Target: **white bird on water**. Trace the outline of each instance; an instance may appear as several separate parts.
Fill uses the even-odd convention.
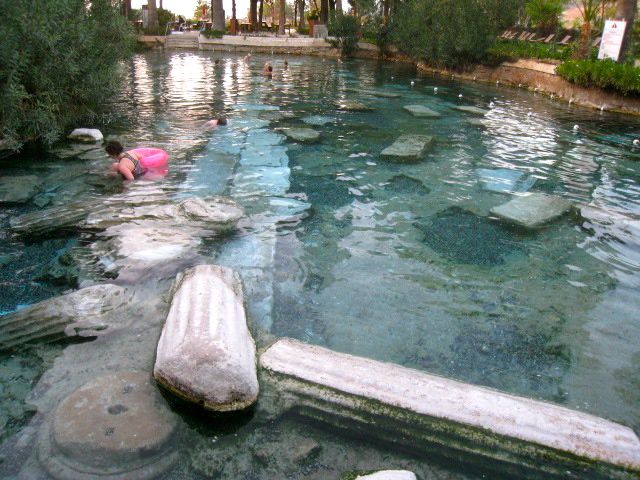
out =
[[[438,91],[438,87],[434,87],[434,92],[436,95]]]
[[[494,108],[495,106],[494,102],[492,100],[489,104],[490,109],[491,108]]]
[[[579,124],[578,126],[577,124],[573,126],[573,131],[576,132],[580,129]]]
[[[415,84],[414,80],[413,82],[412,80],[410,83],[411,86],[414,86]]]
[[[528,112],[527,117],[530,118],[531,118],[533,114],[531,113],[533,112]]]
[[[463,97],[463,94],[459,94],[458,97],[460,99],[464,98]]]
[[[633,145],[636,146],[640,146],[640,139],[634,139],[633,141]]]

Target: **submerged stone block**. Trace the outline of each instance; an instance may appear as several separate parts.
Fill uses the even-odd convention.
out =
[[[224,412],[247,408],[257,400],[258,388],[255,344],[247,327],[243,299],[243,293],[239,275],[230,269],[213,265],[200,265],[189,270],[179,276],[168,316],[158,344],[154,376],[161,385],[184,400],[198,404],[209,410]]]
[[[35,175],[23,175],[21,176],[6,176],[0,177],[0,204],[7,203],[26,203],[31,199],[39,192],[43,182],[41,178]]]
[[[429,145],[431,145],[434,137],[422,135],[414,135],[408,134],[400,136],[391,146],[386,148],[381,152],[381,156],[390,160],[401,161],[414,161],[419,159],[424,153]]]
[[[309,143],[318,141],[320,138],[320,132],[317,131],[310,128],[283,128],[282,132],[290,139],[301,142],[307,142]]]
[[[313,115],[302,118],[303,122],[309,125],[318,126],[323,126],[327,124],[335,121],[335,118],[326,116],[318,115]]]
[[[501,193],[518,192],[520,193],[528,191],[535,183],[536,179],[516,170],[510,169],[477,169],[476,172],[483,188],[487,190]]]
[[[456,106],[455,109],[463,112],[482,116],[486,115],[490,111],[478,107],[472,106]]]
[[[373,108],[359,102],[347,100],[345,100],[337,103],[338,110],[359,112],[366,111],[372,111]]]
[[[396,365],[340,353],[290,339],[280,339],[261,356],[260,362],[267,378],[298,413],[343,429],[361,429],[374,425],[366,434],[418,452],[436,452],[458,458],[462,454],[471,460],[480,457],[489,458],[502,471],[539,471],[553,475],[565,475],[568,469],[579,477],[596,474],[600,478],[636,478],[640,470],[640,441],[632,429],[607,420],[556,405],[444,378]]]
[[[170,468],[178,458],[179,451],[174,447],[174,438],[178,428],[178,420],[168,407],[155,386],[151,384],[149,374],[138,372],[123,372],[98,378],[84,385],[63,400],[57,408],[52,419],[41,427],[38,444],[38,455],[40,462],[53,478],[64,480],[134,479],[141,480],[154,478]]]
[[[130,320],[110,313],[126,305],[132,299],[125,288],[110,284],[103,284],[89,287],[58,297],[48,299],[4,316],[0,316],[0,350],[14,347],[26,343],[56,341],[66,337],[91,337],[110,332],[112,327],[123,326]]]
[[[407,105],[402,108],[414,116],[418,117],[433,118],[437,118],[441,116],[441,114],[425,106],[421,105]]]
[[[45,237],[63,231],[72,231],[77,229],[79,225],[83,222],[91,210],[93,205],[83,202],[77,202],[35,211],[18,216],[10,218],[10,225],[13,232],[22,237]]]
[[[491,209],[490,213],[508,222],[529,228],[535,228],[551,221],[565,214],[572,206],[572,202],[563,198],[540,193],[533,193],[516,197],[508,202]]]

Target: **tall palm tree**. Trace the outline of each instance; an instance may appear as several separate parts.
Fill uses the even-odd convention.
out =
[[[576,58],[581,59],[587,58],[591,44],[591,40],[592,28],[597,18],[602,0],[574,0],[574,3],[577,7],[582,17],[582,25],[580,31],[580,36],[577,49],[575,55]]]
[[[225,31],[225,20],[224,13],[223,4],[222,0],[211,0],[211,12],[212,30]]]
[[[148,10],[148,23],[147,28],[154,32],[158,32],[159,28],[158,16],[156,4],[156,0],[147,0]]]
[[[636,12],[638,8],[638,4],[637,0],[618,0],[617,5],[616,18],[626,20],[627,24],[624,37],[619,59],[620,61],[624,60],[625,55],[629,49],[632,39],[632,35],[631,35]]]

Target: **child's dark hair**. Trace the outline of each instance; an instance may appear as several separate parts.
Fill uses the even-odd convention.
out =
[[[270,64],[268,67],[268,71],[271,72],[273,71],[273,68]]]
[[[217,118],[217,125],[222,125],[220,126],[227,125],[227,121],[226,117],[222,116]]]
[[[106,152],[111,156],[116,156],[122,153],[123,149],[123,147],[120,143],[120,142],[114,140],[110,140],[107,144],[105,148]]]

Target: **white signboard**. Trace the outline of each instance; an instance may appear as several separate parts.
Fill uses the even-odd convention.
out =
[[[606,20],[598,56],[598,59],[612,58],[615,62],[618,60],[626,26],[626,21]]]

